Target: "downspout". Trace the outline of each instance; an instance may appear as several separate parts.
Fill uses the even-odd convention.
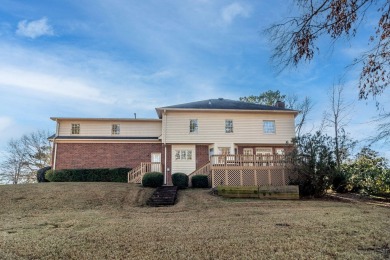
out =
[[[166,186],[167,182],[167,155],[166,138],[166,133],[167,119],[166,110],[164,110],[163,118],[165,118],[163,129],[163,133],[164,147],[165,151],[164,149],[164,183]]]
[[[59,129],[59,123],[56,118],[56,133],[53,139],[53,147],[54,151],[53,166],[53,170],[57,169],[56,168],[56,163],[57,151],[57,147],[56,138],[58,137]]]

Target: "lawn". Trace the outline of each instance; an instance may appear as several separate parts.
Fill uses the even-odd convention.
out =
[[[351,259],[385,259],[390,257],[390,208],[380,207],[363,203],[348,203],[335,201],[313,200],[288,201],[223,199],[210,194],[208,190],[188,190],[180,191],[177,205],[172,207],[160,208],[152,208],[145,206],[145,201],[153,191],[135,185],[119,183],[46,183],[44,184],[14,185],[0,186],[0,259],[189,259]]]

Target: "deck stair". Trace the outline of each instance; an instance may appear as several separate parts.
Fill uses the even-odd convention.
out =
[[[163,187],[158,187],[153,194],[149,199],[147,202],[148,205],[156,207],[161,206],[167,206],[174,205],[177,197],[177,193],[178,189],[176,186],[161,186]]]

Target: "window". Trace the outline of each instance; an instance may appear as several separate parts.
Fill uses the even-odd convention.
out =
[[[120,125],[118,124],[112,124],[112,133],[110,134],[115,135],[119,135],[120,133]]]
[[[196,119],[191,119],[190,122],[190,133],[197,133],[198,131],[198,120]]]
[[[275,130],[275,121],[263,121],[263,132],[266,133],[273,133],[277,132]]]
[[[72,124],[71,133],[74,134],[80,134],[80,124]]]
[[[175,150],[175,160],[192,160],[192,150]]]
[[[265,155],[263,154],[271,155],[272,153],[272,148],[266,148],[258,147],[254,150],[256,151],[256,155],[261,155],[261,154]]]
[[[233,133],[233,120],[225,120],[225,133]]]
[[[275,151],[276,155],[284,155],[285,153],[284,149],[282,148],[276,148]]]

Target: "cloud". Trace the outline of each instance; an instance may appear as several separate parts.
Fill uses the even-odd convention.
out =
[[[74,78],[65,77],[60,75],[51,75],[47,73],[43,74],[38,72],[28,71],[16,68],[2,67],[0,65],[0,87],[5,86],[10,86],[32,91],[38,94],[50,94],[59,97],[63,97],[79,99],[83,99],[105,103],[109,103],[113,101],[108,98],[104,98],[98,89],[89,86],[81,80]]]
[[[27,20],[23,20],[18,23],[18,27],[16,31],[17,35],[26,37],[34,39],[41,36],[46,36],[44,35],[50,36],[54,34],[54,32],[52,28],[48,23],[48,21],[46,17],[41,18],[41,19],[29,22]]]
[[[222,18],[225,23],[228,24],[232,23],[235,18],[239,16],[244,17],[248,17],[250,14],[250,8],[241,4],[237,3],[233,3],[227,6],[222,9]]]
[[[0,116],[0,133],[4,133],[2,132],[4,131],[11,126],[12,122],[12,119],[8,117],[4,116]]]

